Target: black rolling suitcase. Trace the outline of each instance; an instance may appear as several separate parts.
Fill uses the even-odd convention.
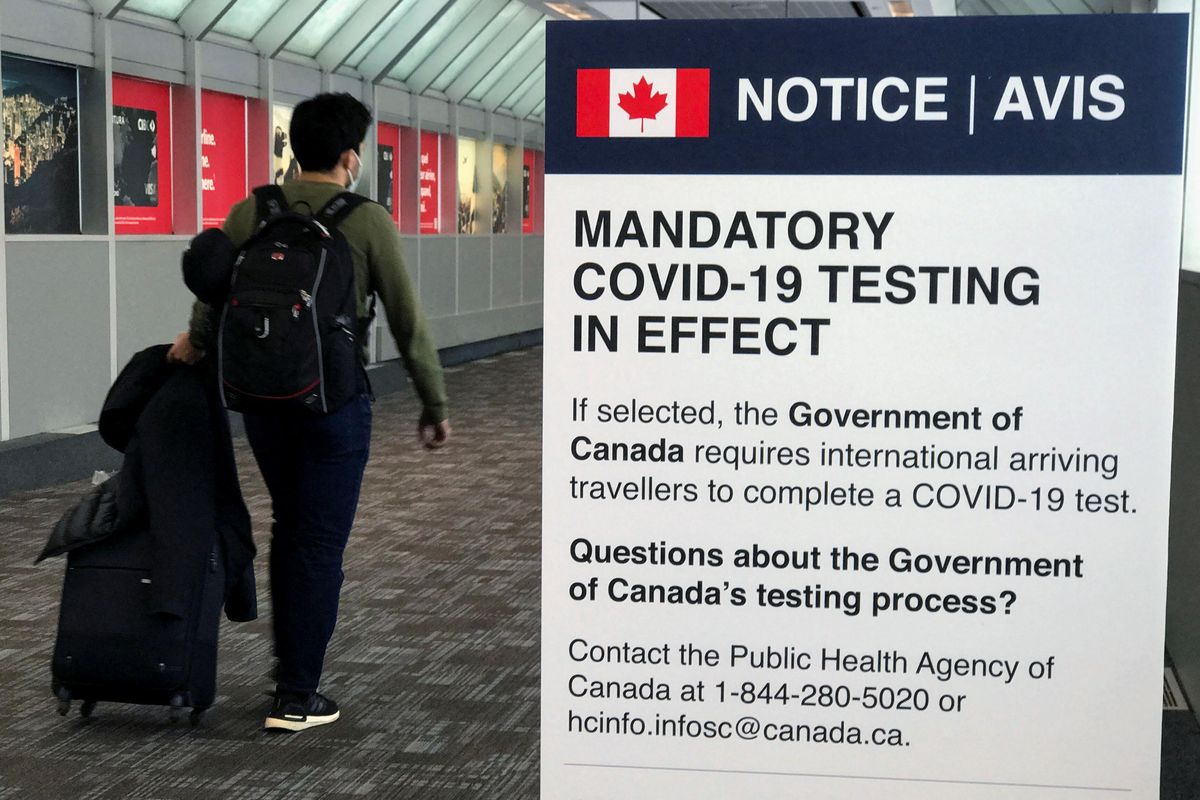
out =
[[[215,544],[188,614],[181,618],[149,611],[151,536],[146,530],[133,529],[69,553],[60,609],[59,626],[52,663],[53,691],[59,702],[59,714],[67,715],[72,701],[82,701],[81,715],[88,718],[99,701],[169,706],[172,721],[190,707],[192,724],[196,724],[215,698],[218,627],[226,589],[223,560]]]

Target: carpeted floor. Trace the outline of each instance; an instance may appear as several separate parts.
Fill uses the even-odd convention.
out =
[[[222,621],[217,703],[198,728],[169,724],[165,709],[100,704],[92,721],[58,717],[49,689],[49,667],[64,560],[31,565],[54,521],[89,485],[78,483],[7,498],[0,509],[0,800],[179,800],[197,798],[263,800],[537,798],[538,778],[540,397],[541,359],[537,349],[511,353],[453,369],[447,375],[454,438],[450,447],[432,454],[416,445],[417,401],[410,390],[377,402],[372,450],[356,524],[346,556],[341,618],[326,664],[323,689],[340,702],[344,718],[335,725],[289,737],[259,732],[268,701],[271,646],[265,572],[269,500],[244,441],[237,443],[242,482],[259,544],[260,620],[240,625]]]
[[[238,625],[222,622],[218,702],[198,729],[168,723],[165,710],[101,704],[91,722],[57,716],[49,689],[49,666],[63,562],[31,566],[50,526],[88,486],[78,483],[8,498],[0,508],[0,800],[338,800],[351,798],[421,800],[531,800],[538,795],[538,688],[541,354],[538,348],[475,362],[448,373],[455,437],[449,449],[428,454],[415,445],[416,404],[410,391],[377,402],[372,456],[347,557],[341,620],[328,658],[324,687],[344,708],[342,722],[292,737],[267,735],[258,730],[267,704],[270,639],[266,575],[259,574],[260,621]],[[1165,712],[1162,800],[1200,799],[1200,728],[1189,712]],[[268,499],[244,442],[238,442],[243,484],[263,554],[269,522]]]

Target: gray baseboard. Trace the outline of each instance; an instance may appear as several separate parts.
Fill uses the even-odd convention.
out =
[[[41,434],[0,443],[0,499],[16,492],[44,488],[89,477],[97,470],[111,471],[120,467],[123,455],[105,444],[97,431],[80,434]]]
[[[39,489],[90,477],[97,470],[111,471],[120,467],[122,455],[107,446],[95,431],[81,434],[40,434],[0,443],[0,498],[19,492]],[[506,352],[538,345],[542,343],[542,330],[538,329],[444,349],[438,352],[443,365],[452,366]],[[369,373],[375,394],[381,396],[407,389],[407,374],[399,361],[391,361],[372,368]],[[235,435],[242,435],[241,419],[230,419]]]

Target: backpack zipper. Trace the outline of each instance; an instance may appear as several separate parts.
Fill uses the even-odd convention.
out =
[[[318,318],[318,313],[311,314],[317,346],[317,360],[319,380],[319,392],[322,412],[328,413],[324,367],[324,351]],[[314,306],[323,275],[324,267],[328,251],[322,247],[318,270],[309,304]]]

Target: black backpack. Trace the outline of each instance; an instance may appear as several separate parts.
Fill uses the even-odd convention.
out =
[[[350,401],[365,385],[365,371],[360,354],[356,291],[352,251],[337,226],[368,198],[344,191],[313,215],[290,210],[279,186],[269,185],[254,190],[259,226],[237,255],[218,330],[218,364],[222,401],[230,410],[258,413],[277,413],[298,410],[320,414],[331,413]]]

